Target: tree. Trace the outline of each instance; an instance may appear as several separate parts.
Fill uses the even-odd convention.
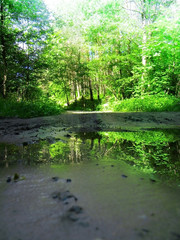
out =
[[[1,92],[5,98],[7,93],[7,89],[13,91],[21,91],[24,96],[27,95],[27,89],[30,85],[31,80],[31,73],[34,72],[34,62],[38,59],[38,55],[42,49],[47,32],[49,28],[48,19],[48,13],[42,0],[37,0],[34,1],[30,0],[26,1],[22,0],[15,1],[9,0],[1,0],[1,32],[0,34],[1,54],[0,58],[3,75],[0,80],[3,88]]]

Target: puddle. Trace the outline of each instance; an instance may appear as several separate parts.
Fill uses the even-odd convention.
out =
[[[69,133],[58,139],[48,137],[46,141],[42,141],[32,144],[25,143],[18,146],[11,144],[0,144],[0,240],[42,240],[56,239],[69,240],[90,240],[147,239],[173,239],[180,239],[179,225],[180,221],[180,130],[155,130],[154,131],[120,132]]]

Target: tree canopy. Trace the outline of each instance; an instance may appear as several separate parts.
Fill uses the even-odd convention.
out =
[[[106,101],[110,99],[117,101],[134,98],[141,98],[152,95],[180,97],[180,83],[179,79],[180,69],[180,23],[179,18],[180,14],[178,3],[174,0],[140,0],[136,1],[124,0],[103,0],[99,1],[91,0],[78,1],[69,8],[62,7],[54,13],[49,12],[42,0],[15,0],[0,0],[0,13],[1,17],[0,26],[0,95],[5,98],[10,97],[18,101],[44,99],[68,106],[72,103],[82,100],[85,105],[85,99],[89,99],[92,103],[96,101]]]

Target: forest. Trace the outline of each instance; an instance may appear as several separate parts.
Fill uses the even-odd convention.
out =
[[[82,0],[68,8],[61,7],[55,12],[50,11],[42,0],[0,0],[0,117],[32,117],[58,114],[65,110],[128,111],[180,111],[180,6],[177,0]]]

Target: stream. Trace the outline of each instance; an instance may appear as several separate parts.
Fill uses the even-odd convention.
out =
[[[138,239],[161,240],[180,240],[180,129],[156,129],[154,130],[106,132],[77,132],[71,131],[58,138],[51,137],[31,143],[26,142],[15,144],[0,143],[0,240],[110,240],[134,240]]]

